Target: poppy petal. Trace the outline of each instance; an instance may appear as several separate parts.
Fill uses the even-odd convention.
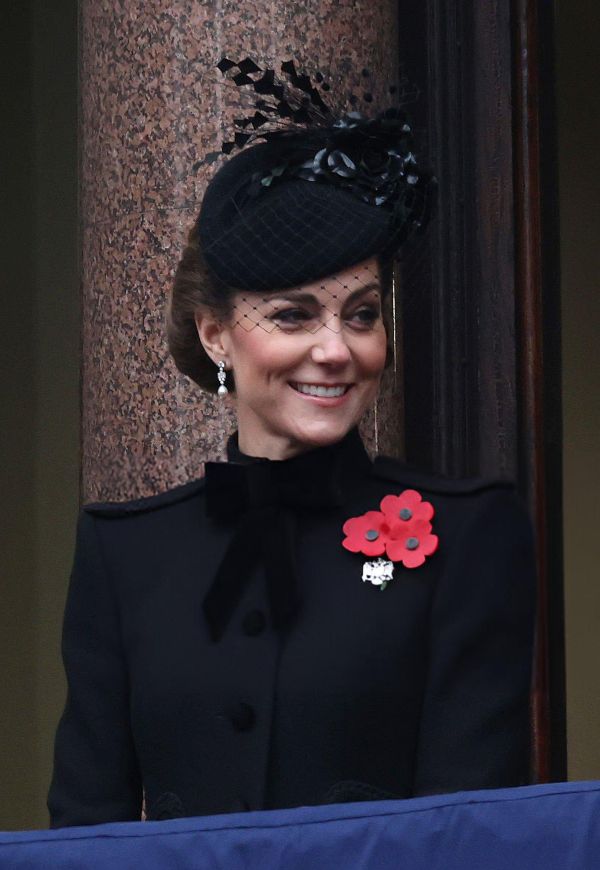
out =
[[[434,553],[437,549],[439,544],[439,540],[438,536],[434,535],[428,535],[423,541],[420,549],[424,554],[428,556]]]
[[[404,537],[400,540],[388,540],[386,546],[386,550],[388,557],[391,561],[402,561],[404,555],[407,551],[405,545],[406,538]]]
[[[361,548],[359,543],[357,543],[355,539],[350,537],[346,537],[342,542],[343,547],[351,552],[356,553],[361,552]]]
[[[412,551],[406,551],[402,559],[402,562],[405,567],[410,569],[420,567],[425,561],[425,554],[419,549]]]
[[[414,512],[417,518],[427,520],[431,520],[434,515],[434,510],[433,505],[429,502],[421,502],[417,507],[416,505]]]
[[[428,520],[420,519],[415,519],[411,525],[411,533],[415,536],[421,539],[425,537],[430,533],[432,528],[431,524]]]
[[[385,514],[389,514],[397,517],[401,508],[401,500],[398,496],[388,495],[381,500],[380,505],[381,511]]]
[[[371,557],[376,556],[382,556],[385,552],[386,546],[384,538],[382,538],[371,542],[365,540],[362,545],[361,550],[363,554]]]
[[[400,498],[405,506],[409,508],[409,509],[413,509],[422,502],[422,498],[421,494],[417,491],[412,489],[408,489],[401,492]]]

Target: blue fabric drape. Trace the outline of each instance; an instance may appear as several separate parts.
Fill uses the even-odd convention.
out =
[[[125,868],[196,870],[223,868],[230,870],[306,870],[314,868],[353,870],[480,870],[594,870],[600,866],[600,782],[582,782],[460,793],[407,800],[319,806],[153,822],[118,823],[84,827],[0,834],[0,868],[11,870]]]

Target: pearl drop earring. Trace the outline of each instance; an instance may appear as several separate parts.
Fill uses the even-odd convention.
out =
[[[225,363],[222,359],[218,362],[219,370],[217,376],[219,384],[217,393],[220,398],[223,398],[230,392],[225,384],[226,378]]]

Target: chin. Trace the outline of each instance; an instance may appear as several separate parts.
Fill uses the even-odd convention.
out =
[[[304,445],[308,448],[312,448],[328,446],[342,440],[357,423],[354,419],[343,422],[315,422],[302,427],[289,434],[298,442]]]

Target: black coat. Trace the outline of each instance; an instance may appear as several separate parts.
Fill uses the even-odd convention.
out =
[[[525,509],[510,484],[480,480],[453,480],[413,471],[398,461],[380,458],[372,465],[354,431],[341,444],[304,453],[302,476],[309,487],[321,491],[331,477],[341,494],[340,503],[329,507],[278,506],[257,525],[264,556],[253,563],[251,539],[236,555],[244,582],[221,640],[213,641],[202,605],[232,538],[248,510],[241,504],[237,516],[219,522],[206,514],[207,484],[200,480],[154,497],[123,504],[92,504],[82,511],[64,624],[63,653],[69,688],[66,707],[57,731],[54,774],[49,796],[52,826],[140,819],[143,792],[151,818],[314,804],[345,797],[335,784],[350,781],[369,784],[375,797],[387,793],[401,797],[465,789],[519,785],[527,782],[529,747],[528,705],[533,627],[535,574],[531,528]],[[364,557],[341,547],[343,521],[378,508],[383,496],[415,488],[434,506],[433,531],[439,538],[439,549],[416,569],[396,565],[394,579],[384,591],[361,580]],[[280,551],[278,516],[293,516],[298,599],[292,618],[276,629],[264,575],[269,553]],[[370,796],[357,788],[350,797]],[[230,444],[230,457],[243,459]]]

